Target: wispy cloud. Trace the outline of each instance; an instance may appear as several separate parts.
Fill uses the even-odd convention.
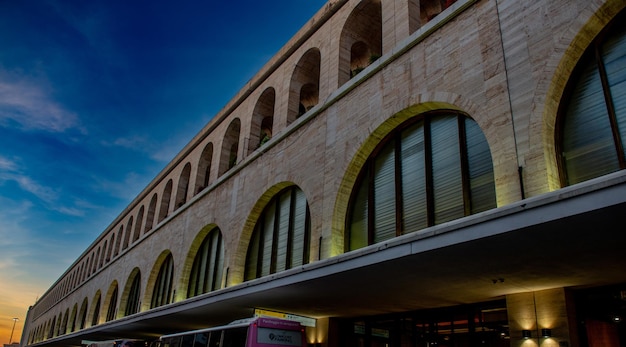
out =
[[[58,212],[65,215],[74,216],[83,216],[85,208],[90,208],[84,203],[79,200],[75,202],[74,206],[69,207],[59,202],[60,195],[58,191],[49,187],[40,184],[28,176],[23,174],[20,170],[20,166],[16,161],[0,156],[0,185],[6,182],[11,181],[17,183],[21,190],[31,194],[44,203],[49,210]]]
[[[76,114],[66,109],[52,97],[52,93],[45,80],[36,80],[31,77],[21,76],[6,71],[0,70],[0,126],[6,127],[13,123],[18,125],[25,130],[42,130],[52,132],[63,132],[71,128],[80,128],[79,119]]]

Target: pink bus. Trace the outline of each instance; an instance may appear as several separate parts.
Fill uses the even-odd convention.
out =
[[[172,334],[161,336],[157,344],[161,347],[281,347],[285,346],[300,347],[306,347],[304,327],[298,322],[273,318],[261,317],[236,321],[228,325],[191,331]]]

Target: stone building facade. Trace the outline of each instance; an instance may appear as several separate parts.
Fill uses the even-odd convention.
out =
[[[620,216],[626,209],[626,161],[621,143],[626,125],[626,65],[625,2],[621,0],[330,0],[172,160],[28,311],[21,346],[80,346],[82,341],[127,338],[155,339],[164,334],[216,325],[251,316],[256,308],[314,318],[317,326],[307,328],[308,342],[318,346],[618,346],[626,343],[623,315],[626,311],[626,258],[622,255],[626,240]],[[606,125],[595,117],[607,113]]]

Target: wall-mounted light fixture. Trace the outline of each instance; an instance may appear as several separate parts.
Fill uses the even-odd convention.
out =
[[[547,338],[551,337],[551,329],[543,328],[545,329],[541,329],[541,331],[542,337]]]
[[[531,338],[531,331],[529,330],[522,330],[522,336],[524,339],[528,339]]]

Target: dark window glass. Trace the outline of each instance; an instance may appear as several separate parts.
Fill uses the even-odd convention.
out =
[[[115,319],[116,308],[117,302],[118,290],[117,286],[113,291],[113,292],[109,301],[109,304],[107,313],[106,317],[106,321],[110,321],[114,319]]]
[[[441,223],[496,207],[495,188],[491,156],[488,144],[478,125],[468,117],[454,112],[433,112],[408,121],[389,134],[369,158],[360,175],[351,200],[348,230],[347,250],[352,250]]]
[[[310,235],[310,218],[305,195],[301,190],[295,187],[291,187],[282,191],[271,200],[264,210],[255,227],[249,246],[246,260],[245,279],[248,280],[261,277],[297,266],[308,263]]]
[[[173,272],[173,259],[171,254],[169,254],[164,261],[160,268],[159,273],[157,277],[152,295],[151,308],[162,306],[168,304],[172,302]]]
[[[125,316],[127,316],[139,312],[140,292],[140,273],[137,273],[134,277],[129,293],[126,307],[125,312]]]
[[[195,257],[189,280],[187,297],[189,298],[221,288],[223,261],[223,244],[220,230],[216,228],[209,233],[201,245]]]
[[[626,168],[626,158],[624,157],[623,142],[626,137],[626,27],[613,25],[594,42],[581,60],[568,85],[568,97],[563,104],[560,112],[561,128],[560,150],[562,170],[562,184],[567,185],[581,182]]]

